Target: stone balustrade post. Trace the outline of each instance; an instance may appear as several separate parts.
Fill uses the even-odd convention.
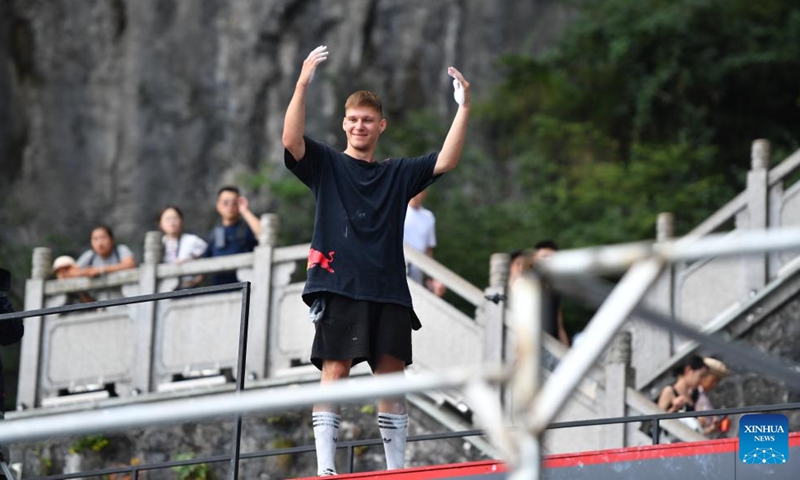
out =
[[[634,372],[630,365],[631,361],[631,333],[627,331],[621,331],[614,338],[610,347],[605,366],[605,417],[621,417],[626,415],[626,389],[632,385]],[[626,424],[609,424],[604,427],[604,445],[608,448],[621,448],[626,446]]]
[[[254,249],[253,282],[251,289],[250,310],[247,347],[247,381],[265,378],[270,375],[267,347],[270,343],[270,332],[277,331],[277,324],[280,320],[277,315],[270,315],[271,308],[273,265],[274,249],[278,245],[279,231],[279,217],[275,214],[262,214],[260,218],[261,230],[259,237],[259,246]]]
[[[163,256],[163,252],[162,233],[158,231],[150,231],[145,234],[144,253],[144,263],[149,264],[156,264],[160,263]]]
[[[633,317],[624,329],[632,333],[634,346],[632,353],[633,364],[642,366],[636,370],[636,385],[645,382],[658,366],[669,359],[673,353],[672,348],[673,336],[670,331],[660,328],[642,320]],[[659,277],[655,282],[642,301],[648,307],[669,316],[674,315],[675,296],[674,280],[676,273],[676,265],[667,265]],[[656,228],[656,242],[663,242],[674,238],[675,234],[674,222],[676,217],[671,212],[662,212],[657,215]]]
[[[278,244],[279,218],[277,214],[262,214],[260,218],[261,228],[261,233],[258,240],[260,245],[266,245],[274,247]]]
[[[496,253],[491,255],[490,260],[490,266],[489,283],[490,287],[501,288],[505,288],[508,281],[510,264],[510,255],[507,253]]]
[[[42,325],[45,317],[29,317],[24,320],[25,334],[22,339],[21,345],[19,375],[17,398],[17,409],[37,407],[37,393],[40,373]],[[45,303],[44,292],[44,284],[51,271],[52,261],[52,252],[50,248],[39,247],[33,249],[32,262],[32,277],[26,281],[24,306],[24,310],[34,310],[43,308]]]
[[[675,219],[673,214],[669,212],[662,212],[657,215],[656,230],[656,241],[661,242],[673,239],[675,234],[674,227]]]
[[[157,323],[157,310],[155,302],[146,302],[129,306],[131,314],[136,320],[135,329],[135,349],[138,360],[135,364],[135,370],[132,374],[133,386],[130,392],[117,392],[122,396],[138,394],[151,391],[154,386],[152,375],[152,366],[154,351],[153,339],[157,337],[154,334]],[[144,250],[144,262],[139,266],[140,274],[139,294],[144,295],[157,293],[158,287],[157,268],[163,257],[162,233],[158,231],[149,231],[145,233]]]
[[[50,248],[42,247],[38,247],[33,249],[32,268],[32,279],[45,280],[50,275],[52,267],[52,251]]]
[[[756,139],[751,146],[751,168],[747,176],[747,208],[737,216],[737,228],[752,230],[768,228],[769,210],[769,184],[770,142],[764,139]],[[767,284],[767,254],[753,255],[746,259],[746,288],[752,296]]]

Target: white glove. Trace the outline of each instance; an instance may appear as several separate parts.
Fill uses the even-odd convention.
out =
[[[318,65],[326,60],[328,56],[327,46],[321,45],[323,46],[319,46],[310,52],[307,58],[307,61],[313,61],[313,69],[310,75],[309,79],[309,83],[313,82],[315,72]]]
[[[465,99],[465,95],[463,87],[460,81],[454,78],[453,82],[454,92],[454,98],[456,102],[459,106],[463,105]]]

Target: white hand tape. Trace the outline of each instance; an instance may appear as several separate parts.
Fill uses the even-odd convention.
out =
[[[316,56],[319,60],[316,63],[314,70],[313,69],[309,78],[309,83],[313,81],[315,75],[316,67],[318,64],[326,60],[328,55],[327,46],[321,45],[316,48],[309,53],[307,59],[311,59]]]
[[[465,99],[465,95],[464,90],[462,85],[458,79],[453,79],[454,93],[454,98],[456,102],[459,106],[463,105]]]

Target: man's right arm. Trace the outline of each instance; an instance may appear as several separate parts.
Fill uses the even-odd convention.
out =
[[[284,121],[284,128],[282,137],[283,145],[298,162],[305,157],[305,142],[303,138],[305,131],[306,91],[313,78],[315,70],[319,64],[327,59],[328,52],[326,46],[320,46],[313,50],[304,61],[296,86],[294,93],[288,107]]]

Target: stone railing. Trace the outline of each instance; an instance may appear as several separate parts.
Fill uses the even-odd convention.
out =
[[[231,388],[230,378],[236,367],[241,294],[233,292],[28,319],[22,349],[17,405],[35,415],[38,407],[125,401],[193,393]],[[172,291],[181,276],[236,270],[239,280],[252,282],[246,367],[248,387],[316,378],[317,371],[307,364],[314,330],[300,296],[305,275],[295,275],[306,263],[309,244],[276,247],[278,221],[273,214],[261,218],[263,235],[253,253],[192,261],[177,265],[160,264],[160,233],[147,232],[144,261],[138,268],[92,279],[47,280],[52,256],[49,249],[39,248],[33,252],[33,276],[26,283],[26,310],[63,305],[70,293],[98,289],[118,288],[127,296]],[[406,260],[441,282],[475,308],[472,315],[464,313],[412,280],[408,284],[423,328],[414,334],[414,361],[409,374],[458,366],[480,366],[512,361],[513,333],[507,328],[505,300],[509,255],[498,252],[490,258],[489,286],[482,291],[426,255],[406,247]],[[649,413],[655,406],[631,390],[630,335],[624,336],[611,350],[605,365],[589,373],[557,419],[561,421],[617,416],[629,413]],[[555,431],[548,435],[547,448],[552,452],[587,450],[611,444],[620,446],[647,443],[634,426],[628,427],[586,427],[577,442],[570,431]],[[547,335],[544,341],[545,356],[558,363],[567,348]],[[468,400],[453,392],[428,392],[435,399],[469,407]],[[674,435],[692,437],[677,426]]]
[[[21,354],[18,406],[24,408],[58,405],[116,396],[123,397],[176,390],[191,386],[227,383],[235,370],[241,302],[240,293],[233,292],[27,319]],[[261,217],[263,235],[253,253],[190,261],[179,265],[161,264],[161,233],[146,233],[144,262],[137,268],[96,278],[48,279],[53,254],[46,248],[34,249],[32,276],[26,283],[25,310],[64,305],[70,293],[117,288],[126,297],[174,290],[181,276],[236,270],[239,280],[252,282],[246,369],[249,384],[316,371],[307,364],[314,331],[300,296],[305,278],[293,275],[306,265],[309,244],[276,247],[278,224],[275,214]],[[475,307],[474,316],[465,314],[413,281],[409,284],[416,310],[424,325],[414,336],[414,371],[434,370],[456,365],[479,365],[502,360],[503,307],[483,299],[484,295],[504,291],[501,284],[482,291],[429,257],[407,248],[406,257]]]
[[[711,330],[718,321],[758,295],[767,284],[778,276],[780,270],[797,256],[797,251],[730,258],[710,258],[694,262],[677,264],[668,269],[655,284],[646,298],[646,304],[684,321],[699,330]],[[800,167],[800,149],[773,168],[769,169],[770,145],[766,140],[757,140],[752,143],[751,168],[747,176],[747,188],[685,236],[685,242],[712,233],[727,233],[734,236],[745,230],[772,228],[800,225],[800,182],[784,185]],[[686,351],[689,341],[642,322],[635,321],[630,324],[633,334],[633,363],[636,367],[636,384],[640,389],[651,384],[678,352]],[[657,229],[657,241],[672,238],[674,230],[672,214],[660,214]]]

